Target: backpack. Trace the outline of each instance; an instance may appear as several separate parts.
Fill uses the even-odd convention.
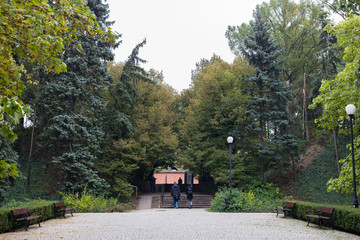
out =
[[[187,192],[188,194],[192,194],[192,187],[187,187]]]

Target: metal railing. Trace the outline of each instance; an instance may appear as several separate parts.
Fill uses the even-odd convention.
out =
[[[134,188],[135,194],[136,199],[138,195],[138,187],[134,185],[130,185],[131,188],[132,186],[133,190]]]

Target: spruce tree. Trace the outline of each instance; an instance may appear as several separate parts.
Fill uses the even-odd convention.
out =
[[[244,41],[244,46],[241,51],[245,58],[255,69],[255,75],[249,76],[246,80],[253,84],[250,90],[251,95],[250,106],[247,112],[248,118],[253,120],[251,124],[247,126],[251,136],[254,132],[258,132],[258,143],[255,149],[258,155],[259,163],[260,177],[264,177],[265,166],[273,164],[274,167],[280,167],[285,163],[281,162],[285,155],[289,159],[289,153],[293,154],[294,144],[294,137],[289,132],[291,122],[287,108],[288,102],[291,94],[286,84],[281,78],[281,66],[282,62],[279,58],[282,52],[281,48],[275,41],[271,39],[271,29],[262,17],[258,8],[253,13],[254,21],[249,22],[253,32],[251,35],[247,35]]]
[[[100,192],[109,185],[101,178],[92,166],[99,160],[98,156],[101,152],[101,144],[105,135],[104,128],[104,114],[106,107],[105,94],[113,79],[107,70],[107,62],[113,60],[114,55],[112,51],[115,46],[108,42],[105,35],[96,37],[80,37],[69,45],[63,55],[63,60],[67,66],[67,72],[56,75],[45,74],[46,81],[40,83],[39,95],[35,105],[37,116],[37,127],[40,133],[37,143],[40,148],[38,155],[44,159],[49,172],[53,173],[51,177],[54,182],[52,186],[53,190],[60,189],[66,191],[82,191],[86,185],[90,192]],[[88,5],[95,16],[99,24],[105,31],[112,23],[107,21],[109,14],[108,4],[103,4],[101,0],[89,0]]]
[[[146,44],[146,38],[142,42],[136,45],[128,59],[123,65],[119,77],[114,74],[113,81],[108,92],[105,119],[106,138],[103,147],[102,161],[96,163],[95,167],[103,178],[111,185],[110,192],[114,197],[130,197],[131,193],[130,183],[133,183],[135,172],[139,167],[139,162],[144,159],[142,147],[138,141],[134,140],[133,135],[134,131],[133,120],[133,108],[138,98],[138,91],[136,87],[136,82],[153,82],[149,75],[139,64],[147,62],[138,56],[140,48]],[[110,69],[120,68],[120,65],[115,66],[110,64]]]

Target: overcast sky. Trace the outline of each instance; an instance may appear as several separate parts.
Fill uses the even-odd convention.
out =
[[[147,43],[140,51],[139,56],[148,61],[143,67],[148,70],[152,68],[158,71],[162,71],[166,82],[179,92],[184,89],[189,88],[191,81],[191,70],[195,69],[195,64],[203,58],[210,59],[213,54],[219,55],[222,59],[230,63],[233,61],[234,57],[229,48],[225,37],[225,33],[228,25],[240,25],[245,22],[248,23],[252,18],[252,14],[257,4],[261,4],[264,0],[184,0],[180,1],[168,0],[106,0],[110,8],[110,20],[115,21],[112,29],[122,35],[122,43],[119,48],[115,51],[115,62],[124,62],[130,54],[133,48],[145,38],[147,39]]]

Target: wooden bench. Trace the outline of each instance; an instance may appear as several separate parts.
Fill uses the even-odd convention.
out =
[[[287,201],[289,202],[285,202],[282,206],[277,206],[276,209],[277,213],[276,218],[278,215],[280,210],[281,211],[284,213],[284,217],[288,217],[286,216],[289,215],[292,211],[293,206],[294,208],[295,202],[296,201]]]
[[[55,215],[57,218],[58,212],[59,214],[60,212],[65,219],[65,214],[70,211],[72,217],[73,215],[73,213],[72,213],[74,209],[73,207],[66,207],[65,203],[63,202],[65,201],[62,201],[54,203],[55,211]]]
[[[334,209],[332,208],[327,207],[319,206],[317,210],[317,214],[310,214],[309,211],[306,215],[307,219],[308,217],[308,222],[307,226],[309,226],[310,220],[313,219],[317,219],[318,221],[319,228],[321,228],[323,219],[324,220],[329,220],[331,224],[332,223],[331,220],[332,220],[332,216]]]
[[[40,214],[30,215],[30,211],[28,207],[26,207],[24,208],[11,210],[11,212],[14,218],[14,223],[13,230],[14,232],[16,228],[16,224],[19,223],[22,225],[22,223],[25,223],[25,230],[27,231],[31,220],[39,219],[37,221],[37,222],[39,225],[39,227],[41,227],[40,223],[42,215]]]

